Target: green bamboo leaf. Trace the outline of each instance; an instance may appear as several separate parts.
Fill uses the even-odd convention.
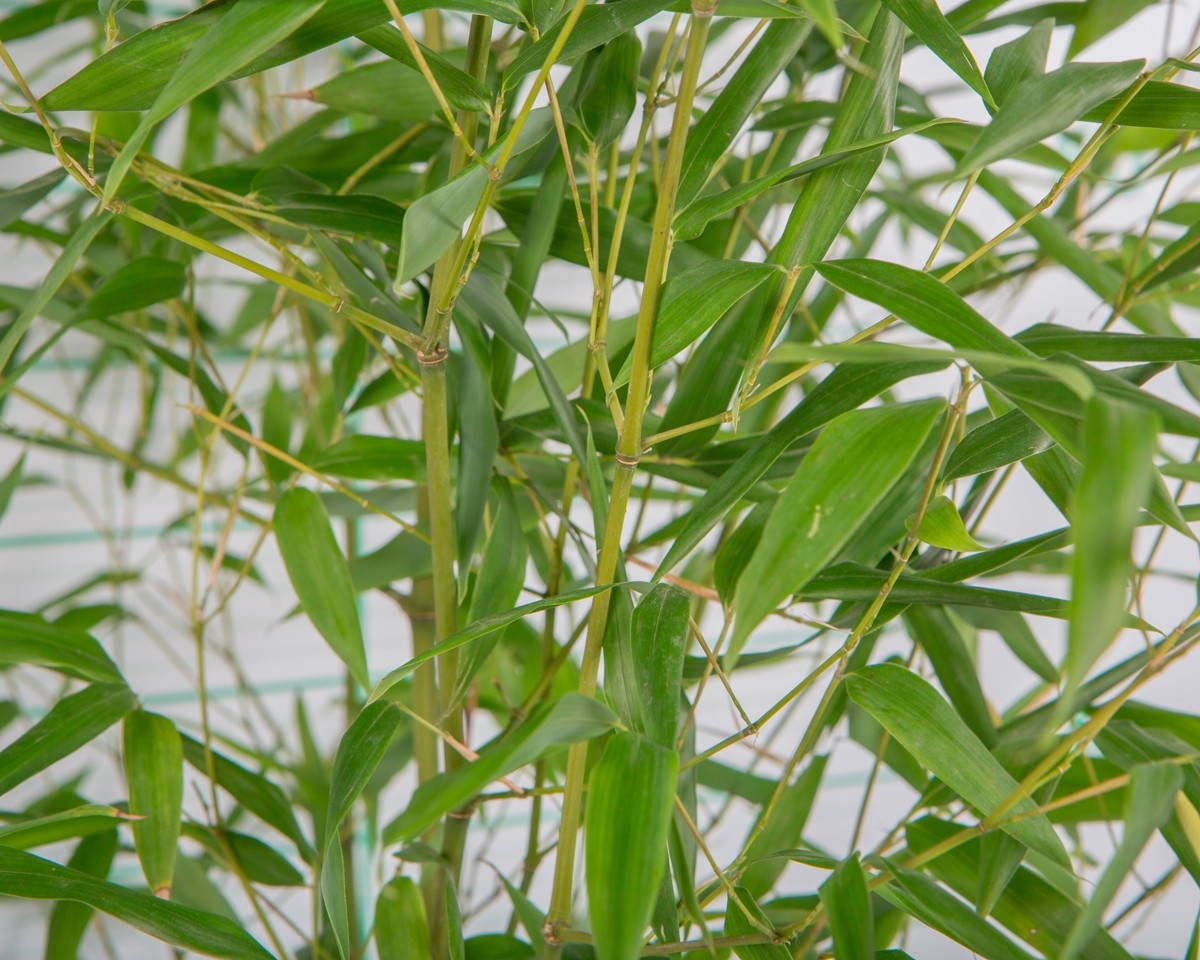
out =
[[[10,505],[15,492],[22,483],[24,476],[24,468],[26,455],[24,451],[0,481],[0,520],[2,520]],[[4,614],[0,612],[0,621],[3,621]],[[0,627],[1,632],[4,627]]]
[[[900,577],[889,594],[891,602],[942,605],[961,605],[995,610],[1023,612],[1064,619],[1068,617],[1068,604],[1066,600],[1034,594],[928,579],[924,577],[906,574]],[[888,578],[885,571],[850,563],[840,563],[823,570],[795,594],[797,601],[829,599],[852,601],[868,601],[876,597]],[[1128,626],[1145,623],[1132,617],[1125,621]]]
[[[487,111],[491,104],[491,93],[482,83],[457,67],[444,56],[422,44],[418,44],[425,60],[448,102],[457,109],[475,111]],[[412,71],[418,71],[419,67],[399,30],[389,23],[359,33],[357,38]],[[405,96],[414,96],[419,100],[423,94],[409,87]]]
[[[578,94],[576,110],[579,125],[597,151],[606,150],[617,140],[627,125],[636,105],[638,73],[642,54],[642,46],[637,34],[631,31],[619,35],[605,45],[595,60]]]
[[[179,948],[226,960],[272,960],[271,956],[238,925],[224,918],[194,910],[101,880],[85,872],[68,868],[25,852],[0,846],[0,893],[17,898],[44,900],[74,900],[107,914],[149,935]]]
[[[1101,925],[1103,915],[1152,834],[1161,827],[1173,811],[1175,798],[1183,784],[1183,773],[1178,766],[1171,764],[1136,765],[1130,773],[1129,799],[1121,841],[1104,870],[1086,906],[1076,919],[1060,955],[1062,960],[1072,960],[1081,955]]]
[[[293,95],[348,113],[360,113],[411,124],[431,119],[440,108],[428,84],[419,72],[393,59],[359,65],[303,93]],[[404,44],[397,31],[397,39]]]
[[[1086,0],[1074,20],[1074,31],[1068,53],[1068,58],[1073,58],[1080,52],[1107,35],[1152,4],[1154,0]]]
[[[456,649],[519,621],[531,614],[554,607],[592,597],[611,589],[613,585],[585,588],[545,598],[508,610],[493,615],[463,628],[389,673],[372,689],[367,703],[375,701],[385,696],[390,690],[407,677],[418,667],[449,650]]]
[[[4,794],[31,777],[90,742],[126,715],[134,706],[134,694],[123,684],[96,684],[58,700],[38,722],[0,752],[0,795]]]
[[[454,524],[460,586],[460,592],[465,593],[470,564],[483,530],[485,513],[492,484],[499,443],[496,409],[491,386],[489,345],[481,329],[469,323],[459,323],[459,329],[464,345],[457,387],[458,397],[459,464],[455,493]],[[513,560],[519,571],[512,576],[522,577],[525,567],[524,556]],[[510,550],[523,546],[519,526],[515,532],[517,543],[507,545]],[[515,593],[506,605],[511,607],[518,597]],[[507,485],[499,489],[511,498]],[[485,610],[490,614],[498,607]]]
[[[403,219],[398,261],[393,286],[399,289],[435,263],[456,240],[475,210],[484,193],[489,177],[488,170],[478,163],[473,163],[448,182],[421,196],[409,206]],[[521,157],[538,146],[550,132],[553,126],[549,108],[543,108],[531,112],[518,137],[506,169],[510,177],[519,166]],[[489,162],[494,161],[505,144],[499,142],[483,155]]]
[[[560,64],[565,64],[587,52],[608,42],[669,7],[672,0],[626,0],[618,5],[597,4],[586,7],[565,42],[556,60]],[[561,20],[532,43],[525,47],[504,71],[501,81],[502,90],[511,90],[527,74],[539,69],[556,43],[565,24]]]
[[[779,274],[779,269],[773,265],[732,260],[712,260],[674,276],[663,285],[659,310],[653,333],[650,362],[653,367],[658,367],[691,345],[736,303],[769,278]],[[614,378],[614,388],[628,384],[632,362],[628,356]]]
[[[1043,75],[1027,77],[1013,89],[1008,99],[955,168],[955,177],[965,176],[1018,152],[1064,130],[1101,103],[1116,95],[1136,81],[1145,63],[1142,59],[1113,63],[1071,63]]]
[[[700,235],[711,220],[753,201],[770,189],[780,184],[802,178],[828,167],[879,149],[909,134],[920,133],[943,124],[957,122],[947,119],[934,119],[895,130],[886,134],[857,142],[751,180],[736,184],[728,189],[698,198],[685,207],[680,207],[675,222],[675,236],[681,240],[688,240]]]
[[[852,700],[865,709],[931,772],[985,815],[1018,790],[1018,783],[988,751],[957,714],[927,682],[897,664],[885,663],[870,666],[846,675],[847,690]],[[1066,867],[1071,862],[1060,841],[1043,814],[1034,814],[1035,804],[1027,795],[1011,807],[1011,813],[1028,815],[1000,823],[1001,828],[1033,850]]]
[[[838,866],[819,888],[820,898],[828,916],[835,954],[841,960],[872,960],[875,954],[874,918],[864,872],[859,862],[858,855],[854,854]]]
[[[512,610],[523,589],[529,553],[528,545],[522,530],[514,495],[505,485],[499,498],[471,598],[468,620],[473,623],[496,614]],[[456,703],[466,692],[470,682],[491,656],[500,637],[499,631],[470,646],[460,659],[459,671],[451,701]]]
[[[797,20],[777,20],[768,25],[759,39],[688,134],[687,149],[682,159],[675,209],[682,212],[695,200],[716,167],[778,76],[796,57],[802,45],[811,33],[810,24]],[[677,216],[676,237],[686,239]]]
[[[381,197],[362,194],[344,195],[330,195],[322,193],[294,192],[280,199],[271,209],[274,214],[299,226],[355,238],[362,237],[397,247],[402,239],[403,208]],[[405,320],[398,324],[403,327],[410,326]]]
[[[104,180],[103,202],[107,204],[115,195],[134,159],[156,125],[192,99],[248,66],[295,31],[321,9],[325,0],[294,0],[283,7],[268,0],[240,0],[234,5],[228,5],[226,12],[196,41],[125,143]]]
[[[95,911],[85,903],[72,900],[58,900],[53,906],[47,928],[44,960],[76,960],[80,945]],[[118,847],[118,833],[114,830],[106,830],[85,838],[77,845],[67,864],[68,869],[104,880],[108,875]]]
[[[921,873],[905,869],[890,861],[888,866],[894,882],[878,889],[879,895],[922,923],[963,945],[975,954],[988,960],[1032,960],[1031,955],[1017,946],[986,920],[938,884]]]
[[[906,24],[916,37],[983,99],[985,105],[991,107],[995,105],[990,91],[973,56],[960,36],[942,13],[935,0],[885,0],[885,4]]]
[[[737,615],[725,661],[732,665],[752,630],[783,600],[800,589],[838,554],[908,468],[945,410],[941,402],[932,401],[909,405],[875,408],[845,414],[826,427],[780,496],[756,551],[738,585],[735,600]],[[798,539],[806,545],[802,553],[794,548]]]
[[[92,242],[109,221],[111,214],[105,211],[99,210],[86,218],[74,232],[53,265],[46,273],[35,294],[22,308],[17,318],[8,326],[0,340],[0,370],[5,370],[22,339],[32,323],[52,301]],[[13,382],[10,378],[0,385],[0,397],[5,394]]]
[[[1040,356],[1047,357],[1057,353],[1067,353],[1081,360],[1125,363],[1200,362],[1200,338],[1127,334],[1081,330],[1050,324],[1036,324],[1017,334],[1014,339]]]
[[[972,350],[1025,360],[1034,360],[1036,355],[996,328],[946,285],[932,275],[898,264],[866,259],[826,261],[813,266],[826,281],[849,293],[879,305],[924,333],[963,350]],[[986,374],[989,368],[981,363],[980,370]]]
[[[941,548],[958,552],[972,552],[985,549],[984,545],[975,540],[967,530],[955,503],[945,495],[939,495],[930,501],[922,515],[917,534],[921,541]],[[911,517],[906,523],[911,531]]]
[[[1020,37],[997,47],[989,58],[984,76],[997,104],[1003,106],[1017,86],[1024,80],[1044,74],[1055,22],[1048,18],[1038,22]]]
[[[355,433],[310,456],[307,461],[313,470],[334,476],[353,479],[382,481],[401,480],[423,481],[425,477],[424,460],[424,444],[420,441]]]
[[[411,878],[396,875],[380,889],[375,908],[374,938],[379,960],[430,960],[430,939],[424,904],[419,887]]]
[[[598,960],[634,960],[639,956],[667,860],[667,840],[675,796],[678,760],[673,748],[660,745],[632,733],[618,733],[608,743],[590,777],[585,829],[587,890],[591,927]]]
[[[363,707],[341,738],[334,758],[329,787],[328,822],[325,828],[329,844],[336,840],[340,826],[366,788],[401,726],[403,717],[394,704],[386,700],[378,700]]]
[[[736,900],[731,897],[725,909],[724,937],[737,937],[760,934],[762,929],[771,929],[771,922],[755,899],[744,887],[735,886]],[[738,947],[737,954],[739,960],[791,960],[791,951],[781,944],[766,943],[768,944],[754,944]],[[757,926],[747,916],[747,911],[751,914]]]
[[[157,257],[142,257],[129,260],[102,281],[80,309],[81,318],[90,319],[139,310],[179,296],[186,281],[187,267],[182,263]]]
[[[158,897],[169,898],[180,831],[183,791],[183,750],[181,738],[174,724],[167,717],[135,709],[123,720],[123,752],[130,813],[139,818],[133,825],[134,843],[148,887]]]
[[[231,795],[238,803],[293,842],[306,860],[312,859],[312,852],[296,820],[292,805],[277,785],[258,773],[254,773],[217,751],[212,751],[212,762],[217,784]],[[208,755],[203,744],[182,734],[184,756],[189,765],[206,777],[209,773]]]
[[[1136,519],[1150,492],[1157,423],[1150,415],[1126,405],[1096,398],[1088,405],[1084,433],[1084,461],[1072,512],[1071,617],[1064,671],[1069,690],[1076,689],[1101,654],[1108,648],[1121,626],[1127,583],[1132,571],[1131,548]]]
[[[1200,92],[1194,88],[1174,83],[1159,81],[1148,81],[1121,110],[1116,122],[1122,126],[1187,131],[1200,128]],[[1083,115],[1084,121],[1103,122],[1120,104],[1121,98],[1115,97],[1100,104]]]
[[[1046,957],[1056,957],[1081,906],[1076,900],[1027,868],[1018,869],[995,905],[992,915],[1002,926]],[[935,877],[961,896],[969,899],[974,896],[981,866],[979,841],[973,840],[962,844],[931,861],[927,866]],[[920,853],[970,828],[926,817],[909,824],[905,829],[909,850]],[[1132,960],[1131,956],[1105,931],[1100,931],[1088,946],[1090,960]]]
[[[947,482],[961,477],[979,475],[1028,458],[1053,446],[1053,440],[1021,410],[1012,410],[970,430],[954,449],[947,461],[942,478]]]
[[[492,782],[535,761],[549,749],[593,738],[610,730],[618,724],[615,715],[596,699],[569,692],[555,701],[543,704],[524,722],[495,738],[479,750],[477,758],[453,771],[439,775],[418,787],[406,809],[384,828],[383,835],[386,845],[415,837],[449,811],[461,807]]]
[[[327,513],[318,496],[309,490],[296,487],[281,496],[275,510],[274,529],[287,572],[304,611],[318,631],[364,689],[371,689],[354,590],[344,555],[334,536]]]
[[[775,886],[791,857],[782,858],[779,853],[795,846],[800,840],[816,799],[828,759],[826,754],[814,758],[799,776],[785,787],[775,803],[770,806],[765,805],[758,822],[751,830],[752,839],[746,847],[745,858],[752,862],[741,875],[741,886],[754,897],[764,896]],[[774,797],[773,785],[767,797]]]
[[[649,741],[673,750],[677,739],[681,702],[678,694],[682,684],[684,657],[689,639],[690,598],[682,589],[666,584],[658,584],[640,600],[633,612],[630,631],[631,660],[637,687],[631,700],[639,730]]]
[[[910,636],[919,643],[931,662],[940,684],[962,720],[988,749],[994,748],[999,741],[979,676],[976,664],[970,653],[961,628],[942,607],[914,605],[905,610],[903,618]]]
[[[87,804],[69,810],[44,816],[17,819],[0,828],[0,845],[17,849],[29,849],[74,838],[87,837],[101,832],[114,830],[123,820],[128,821],[128,815],[115,807],[98,804]]]
[[[21,663],[41,666],[80,680],[104,684],[124,684],[124,679],[117,667],[95,639],[85,632],[59,624],[48,623],[40,617],[11,611],[0,611],[0,664],[9,665]]]
[[[219,837],[214,829],[196,823],[184,823],[182,830],[183,835],[201,845],[220,863],[232,861],[232,867],[253,883],[270,886],[289,887],[298,887],[307,885],[302,875],[284,856],[258,838],[250,835],[222,828]]]
[[[834,0],[800,0],[800,4],[809,14],[820,31],[834,51],[842,49],[845,38],[843,34],[843,24],[838,19]]]
[[[823,426],[838,416],[852,410],[902,380],[938,369],[945,364],[939,361],[839,367],[805,396],[804,400],[724,472],[690,512],[655,573],[656,580],[674,567],[698,545],[701,541],[753,487],[780,456],[803,436]]]
[[[45,197],[61,183],[67,172],[60,167],[16,187],[0,192],[0,230],[6,229],[21,218],[30,209]]]

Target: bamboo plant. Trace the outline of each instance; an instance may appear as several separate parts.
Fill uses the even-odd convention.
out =
[[[523,958],[1121,958],[1200,955],[1200,717],[1179,708],[1200,634],[1192,482],[1200,479],[1200,340],[1186,336],[1200,306],[1200,207],[1192,194],[1200,105],[1185,9],[1141,0],[608,0],[211,0],[43,0],[12,5],[0,21],[4,243],[39,271],[0,267],[0,514],[21,518],[50,492],[83,501],[110,550],[82,584],[71,574],[7,596],[0,623],[0,919],[39,901],[46,960],[168,954],[252,960],[519,960]],[[254,657],[262,611],[289,636],[320,638],[315,682],[282,705]],[[140,559],[118,548],[153,505],[155,549]],[[1138,928],[1165,901],[1183,905],[1150,941]],[[65,389],[45,373],[66,356],[84,364]]]

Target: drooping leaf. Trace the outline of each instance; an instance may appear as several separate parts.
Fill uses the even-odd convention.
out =
[[[1100,926],[1104,912],[1152,834],[1172,813],[1176,796],[1183,784],[1183,773],[1179,767],[1171,764],[1152,764],[1135,766],[1130,775],[1129,802],[1121,841],[1099,880],[1085,908],[1076,919],[1061,952],[1062,960],[1073,960],[1081,954]]]
[[[829,917],[834,949],[839,960],[871,960],[875,953],[874,918],[864,872],[855,853],[839,865],[820,886],[820,897]]]
[[[135,847],[149,888],[157,897],[168,897],[172,883],[182,816],[183,782],[183,748],[179,733],[173,723],[166,717],[136,709],[123,720],[123,753],[131,814],[139,818],[133,825]]]
[[[382,887],[376,901],[374,932],[375,946],[381,960],[430,960],[430,938],[423,900],[418,886],[411,878],[397,875]]]
[[[1084,436],[1085,458],[1073,505],[1072,524],[1073,539],[1071,613],[1067,652],[1064,668],[1069,690],[1076,688],[1112,641],[1121,624],[1125,603],[1126,584],[1131,572],[1131,548],[1136,519],[1149,494],[1156,427],[1153,417],[1132,407],[1097,397],[1088,405]]]
[[[885,0],[886,4],[933,53],[972,88],[989,106],[993,104],[992,96],[973,56],[960,36],[942,13],[935,0]]]
[[[306,489],[297,487],[285,493],[277,503],[274,519],[275,533],[289,578],[304,610],[318,631],[364,689],[371,689],[354,591],[344,554],[336,542],[326,510],[317,495]]]
[[[585,831],[586,853],[586,877],[591,924],[598,960],[635,960],[640,954],[644,933],[649,924],[660,881],[667,863],[667,838],[675,796],[678,757],[672,747],[663,746],[632,733],[618,733],[608,743],[590,777]]]

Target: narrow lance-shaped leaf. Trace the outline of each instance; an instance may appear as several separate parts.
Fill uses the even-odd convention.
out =
[[[87,873],[57,864],[28,853],[0,846],[0,894],[20,898],[44,900],[75,900],[107,914],[151,936],[182,949],[226,960],[273,960],[271,955],[237,924],[222,917],[200,912],[101,880]]]
[[[330,843],[336,838],[338,829],[355,802],[360,797],[385,754],[401,725],[402,716],[394,704],[385,700],[377,700],[362,708],[342,737],[337,749],[330,778],[329,822],[326,826],[326,834]]]
[[[75,960],[81,943],[94,913],[94,908],[80,901],[60,900],[54,904],[47,927],[44,960]],[[118,833],[114,830],[107,830],[82,839],[67,862],[67,868],[103,880],[107,878],[118,847]]]
[[[618,721],[609,709],[595,699],[570,692],[552,703],[545,704],[522,723],[496,738],[480,750],[477,758],[452,771],[425,782],[415,791],[407,808],[383,830],[384,842],[391,843],[416,836],[448,811],[462,806],[490,783],[536,760],[548,749],[593,738],[613,728]]]
[[[1121,841],[1104,870],[1086,906],[1076,919],[1060,955],[1061,960],[1072,960],[1081,955],[1099,927],[1105,911],[1151,836],[1170,817],[1175,805],[1175,799],[1183,783],[1183,771],[1175,764],[1150,764],[1135,766],[1131,772],[1128,807]]]
[[[674,751],[678,728],[684,656],[687,647],[691,604],[689,596],[680,588],[666,584],[659,584],[642,598],[633,611],[630,635],[631,653],[638,689],[634,702],[640,715],[639,729],[647,739]]]
[[[610,740],[590,777],[585,831],[587,892],[592,931],[598,960],[637,960],[654,907],[654,903],[667,861],[667,840],[675,795],[677,756],[673,750],[631,733],[619,733]]]
[[[320,10],[326,0],[294,0],[284,5],[265,0],[240,0],[236,5],[230,5],[218,21],[198,39],[121,149],[105,179],[103,201],[107,204],[117,192],[132,162],[155,126],[184,104],[238,71],[272,48]]]
[[[663,286],[659,311],[653,334],[650,360],[652,368],[659,366],[692,344],[736,303],[770,277],[779,273],[779,268],[772,265],[731,260],[715,260],[700,265],[671,278]],[[632,362],[628,357],[613,379],[614,387],[624,386],[629,379]]]
[[[180,736],[174,724],[165,717],[138,709],[126,716],[123,725],[123,749],[130,813],[139,818],[133,825],[135,847],[149,888],[157,896],[167,898],[171,888],[181,823],[183,788],[183,750]]]
[[[942,13],[936,0],[885,0],[886,4],[933,53],[983,98],[985,105],[994,106],[993,98],[973,56],[960,36]]]
[[[298,486],[286,492],[277,503],[274,518],[275,533],[287,572],[304,611],[318,631],[364,689],[371,689],[354,590],[345,557],[334,536],[326,510],[316,494]]]
[[[420,889],[410,877],[396,876],[381,888],[375,907],[374,938],[379,960],[430,960],[430,936]]]
[[[98,642],[86,632],[58,624],[51,624],[36,616],[10,611],[0,611],[0,664],[11,665],[24,663],[52,669],[66,676],[92,682],[122,684],[124,680],[118,669]]]
[[[124,684],[94,684],[78,692],[58,700],[38,722],[0,752],[0,796],[21,783],[87,744],[125,716],[134,706],[134,696]]]
[[[1064,130],[1094,107],[1127,88],[1136,80],[1144,65],[1142,59],[1113,63],[1070,63],[1047,74],[1027,77],[1014,88],[1005,103],[955,169],[955,176],[964,176],[1018,152]]]
[[[832,934],[834,950],[838,960],[872,960],[875,954],[874,918],[864,872],[859,861],[858,855],[854,854],[842,863],[820,887],[820,899],[826,909]]]
[[[654,575],[658,578],[678,564],[726,515],[746,494],[784,452],[806,434],[826,424],[836,417],[853,409],[907,377],[934,371],[946,365],[941,361],[866,366],[848,365],[836,369],[808,393],[803,400],[724,473],[690,512]]]
[[[611,589],[612,585],[585,588],[541,599],[485,618],[464,628],[387,674],[372,690],[368,702],[378,700],[420,666],[448,651],[463,646],[519,621],[531,614],[554,607],[592,597]]]
[[[986,815],[1019,789],[1017,781],[1007,772],[932,686],[910,671],[893,663],[876,664],[846,675],[849,697],[867,711],[932,773]],[[1015,814],[1026,814],[1022,818],[1000,822],[1001,828],[1034,850],[1065,866],[1071,863],[1059,839],[1043,814],[1031,815],[1035,805],[1029,797],[1021,797],[1009,810]]]
[[[801,588],[836,556],[911,464],[945,408],[940,400],[914,404],[875,408],[846,414],[826,427],[778,499],[759,544],[738,585],[735,597],[736,619],[726,659],[732,665],[750,632],[782,601]]]
[[[1073,505],[1070,625],[1067,654],[1064,666],[1068,689],[1075,690],[1121,628],[1131,564],[1131,547],[1138,514],[1149,495],[1157,424],[1153,416],[1126,404],[1096,397],[1088,404],[1084,428],[1084,463]]]
[[[1003,105],[1017,86],[1027,78],[1044,74],[1054,23],[1052,19],[1047,18],[1034,25],[1024,35],[997,47],[992,53],[988,61],[984,77],[998,105]]]

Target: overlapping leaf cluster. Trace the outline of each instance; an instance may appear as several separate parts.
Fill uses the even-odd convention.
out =
[[[16,456],[0,487],[0,510],[18,511],[33,486],[70,480],[26,465],[94,460],[130,501],[171,491],[182,507],[160,537],[190,565],[181,620],[153,628],[191,659],[199,715],[152,710],[123,638],[160,585],[152,563],[51,586],[48,599],[0,614],[0,665],[14,693],[0,704],[0,896],[56,901],[45,926],[48,960],[89,956],[99,914],[192,953],[231,958],[741,957],[745,960],[903,958],[929,929],[980,958],[1130,958],[1129,923],[1174,887],[1200,883],[1200,721],[1155,703],[1151,679],[1185,672],[1199,616],[1154,602],[1164,550],[1176,581],[1194,581],[1200,339],[1191,338],[1200,257],[1200,207],[1178,189],[1195,161],[1200,94],[1187,84],[1197,52],[1175,48],[1099,63],[1089,53],[1152,3],[899,0],[451,0],[215,0],[170,21],[148,0],[40,0],[0,18],[8,101],[29,109],[0,114],[0,150],[38,173],[0,193],[5,238],[46,255],[40,277],[0,276],[0,428]],[[205,664],[238,657],[237,611],[247,594],[323,637],[339,709],[272,717],[251,680],[237,694],[270,728],[275,746],[213,714]],[[821,823],[831,750],[853,756],[863,771],[851,837]],[[95,410],[104,385],[130,365],[139,372],[132,432]],[[64,349],[88,365],[73,397],[47,395],[34,376]],[[1071,313],[1051,315],[1021,293],[1044,273],[1080,289]],[[107,762],[103,744],[119,745],[122,797],[100,803],[79,764]],[[43,83],[38,55],[85,37],[83,65],[59,85]],[[989,520],[1035,497],[1058,519],[1014,538]],[[497,810],[519,815],[521,857],[487,860]],[[980,668],[1002,644],[1018,680],[1004,689]],[[1167,872],[1151,884],[1135,868],[1151,842]],[[1109,848],[1084,844],[1090,824],[1117,826]],[[933,90],[949,83],[965,117],[948,116]],[[908,807],[871,803],[879,782]],[[1199,936],[1161,949],[1197,957]]]

